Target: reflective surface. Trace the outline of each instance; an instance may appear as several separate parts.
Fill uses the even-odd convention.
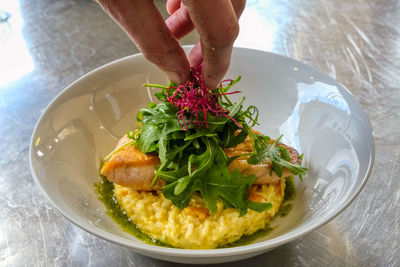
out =
[[[320,229],[300,239],[256,257],[226,266],[306,265],[363,266],[399,266],[400,214],[400,163],[400,104],[400,32],[398,28],[400,10],[399,1],[317,1],[249,1],[241,22],[241,34],[237,41],[237,45],[257,48],[289,56],[309,64],[327,73],[350,89],[369,117],[375,132],[376,154],[375,165],[370,178],[360,195],[342,214]],[[35,123],[46,106],[66,85],[94,68],[121,57],[136,53],[136,49],[124,34],[92,1],[73,0],[41,1],[1,1],[0,7],[0,130],[2,155],[0,165],[0,265],[11,266],[25,265],[29,263],[40,265],[77,265],[94,266],[115,264],[135,266],[173,266],[174,264],[148,258],[102,240],[76,227],[54,210],[41,193],[29,172],[28,157],[29,140]],[[183,44],[192,43],[195,39],[195,34],[184,39]],[[2,10],[12,15],[5,23]]]
[[[366,115],[352,95],[332,78],[295,60],[258,50],[242,48],[234,48],[228,77],[243,77],[235,89],[242,91],[246,99],[245,105],[254,105],[258,107],[260,125],[254,129],[276,138],[282,134],[284,143],[296,148],[303,156],[303,164],[311,169],[302,183],[296,179],[296,199],[292,201],[293,209],[285,218],[276,218],[271,224],[273,232],[246,246],[208,250],[185,250],[151,246],[122,231],[120,226],[107,216],[104,204],[96,198],[93,186],[98,180],[98,167],[102,158],[112,151],[119,136],[123,136],[127,130],[135,129],[135,120],[137,111],[151,101],[155,90],[142,88],[143,82],[167,83],[166,76],[140,54],[118,60],[94,70],[69,86],[54,100],[42,115],[34,131],[30,148],[30,156],[33,172],[43,192],[56,209],[80,227],[97,236],[155,258],[182,263],[221,263],[248,258],[294,240],[318,228],[339,214],[354,198],[363,186],[370,171],[374,155],[372,129]],[[186,53],[190,52],[190,47],[185,47]]]

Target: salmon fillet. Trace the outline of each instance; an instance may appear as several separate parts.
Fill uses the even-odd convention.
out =
[[[150,186],[154,177],[155,166],[161,165],[158,156],[154,153],[144,154],[133,145],[128,145],[114,154],[103,166],[101,173],[111,181],[122,186],[132,188],[139,191],[152,191],[160,189],[167,183],[161,179],[158,180],[155,186]],[[254,184],[263,184],[278,183],[280,179],[291,175],[290,171],[283,167],[283,172],[282,177],[278,177],[275,172],[272,172],[272,164],[267,160],[259,165],[252,165],[247,163],[248,156],[243,156],[231,162],[228,168],[231,171],[237,169],[242,173],[246,175],[255,175],[256,179]],[[243,154],[253,152],[251,140],[248,136],[244,142],[235,147],[224,149],[224,151],[228,157],[232,157]],[[286,148],[290,155],[292,163],[300,163],[299,154],[295,149],[283,144],[278,144],[278,146],[282,146]],[[116,147],[119,147],[131,140],[127,136],[123,136],[119,141]]]
[[[255,175],[256,177],[254,184],[266,184],[275,183],[286,177],[291,175],[291,172],[285,168],[283,168],[282,178],[280,177],[274,172],[272,172],[272,164],[268,159],[264,162],[256,165],[252,165],[247,163],[248,156],[243,156],[232,161],[228,168],[230,172],[237,169],[244,175]],[[235,147],[224,149],[225,154],[229,157],[237,156],[242,154],[253,153],[252,142],[248,136],[245,141]],[[278,144],[277,146],[285,147],[288,151],[291,158],[291,163],[299,163],[299,154],[295,149],[290,147],[283,144]]]
[[[104,165],[101,170],[101,174],[107,177],[111,181],[122,186],[132,188],[139,191],[151,191],[160,189],[165,185],[165,181],[160,179],[159,178],[155,186],[150,186],[154,177],[155,166],[159,165],[160,161],[157,155],[153,153],[145,154],[136,148],[136,146],[128,145],[114,154]],[[120,147],[131,140],[127,136],[123,136],[119,141],[116,147]]]

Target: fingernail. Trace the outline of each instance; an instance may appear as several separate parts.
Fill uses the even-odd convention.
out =
[[[169,71],[165,71],[166,75],[168,76],[169,80],[177,84],[179,84],[183,81],[182,80],[181,76],[179,72]]]

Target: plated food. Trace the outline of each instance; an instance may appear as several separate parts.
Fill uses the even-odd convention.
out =
[[[156,240],[173,247],[192,249],[202,249],[217,248],[236,241],[242,237],[251,235],[262,229],[268,228],[268,223],[278,212],[285,197],[286,178],[295,175],[302,176],[309,171],[301,165],[301,157],[296,150],[281,143],[279,138],[274,140],[251,129],[257,125],[258,111],[253,105],[244,110],[244,97],[234,104],[227,95],[239,93],[227,91],[241,79],[223,81],[216,89],[210,90],[202,83],[201,68],[193,69],[189,81],[179,86],[172,84],[167,86],[148,84],[147,86],[162,88],[156,95],[160,103],[149,103],[148,107],[140,110],[137,116],[138,129],[127,133],[118,143],[115,149],[106,157],[100,173],[114,184],[113,197],[122,211],[141,232]]]
[[[267,229],[256,236],[250,243],[245,235],[233,248],[231,243],[219,249],[183,249],[152,245],[154,241],[147,235],[141,234],[116,205],[113,199],[114,183],[107,181],[101,184],[111,193],[108,198],[123,222],[123,226],[111,219],[110,210],[93,193],[93,184],[99,181],[99,163],[116,145],[115,137],[124,135],[127,129],[134,129],[136,113],[150,100],[149,93],[158,89],[143,89],[143,81],[148,80],[166,84],[166,78],[163,72],[147,61],[142,54],[130,56],[105,65],[85,75],[65,88],[48,106],[37,123],[31,139],[30,162],[33,176],[44,195],[59,213],[82,229],[100,238],[147,256],[174,262],[203,264],[236,261],[255,256],[299,238],[321,227],[342,212],[356,197],[368,179],[374,160],[374,144],[371,126],[365,113],[350,92],[334,79],[298,61],[274,54],[252,49],[234,48],[228,77],[236,77],[242,73],[241,82],[232,89],[238,88],[246,98],[246,102],[256,105],[260,111],[259,124],[253,128],[277,138],[283,132],[286,144],[295,144],[295,148],[304,155],[302,164],[310,167],[310,173],[300,182],[296,177],[296,198],[285,203],[271,223],[273,231],[266,235]],[[293,208],[285,218],[278,216],[289,208],[291,203]],[[290,188],[290,183],[286,183],[285,192]],[[185,48],[189,54],[190,46]],[[239,100],[239,96],[232,99]]]

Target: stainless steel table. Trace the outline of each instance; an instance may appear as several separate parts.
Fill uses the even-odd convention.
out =
[[[235,45],[257,48],[285,55],[307,63],[329,74],[349,88],[368,114],[375,132],[376,152],[375,166],[368,182],[358,198],[338,217],[320,229],[302,238],[257,257],[225,266],[358,266],[400,266],[400,38],[400,2],[396,0],[330,0],[309,0],[255,1],[249,0],[241,21],[241,33]],[[35,123],[46,106],[66,85],[87,72],[108,62],[137,52],[136,48],[119,28],[94,2],[87,0],[20,0],[0,2],[0,250],[0,266],[113,266],[117,263],[122,266],[171,266],[175,264],[152,259],[102,240],[79,229],[60,215],[46,200],[31,176],[28,163],[29,140]],[[183,44],[193,43],[197,37],[195,33],[182,40]],[[164,10],[164,1],[156,1],[160,8]]]

